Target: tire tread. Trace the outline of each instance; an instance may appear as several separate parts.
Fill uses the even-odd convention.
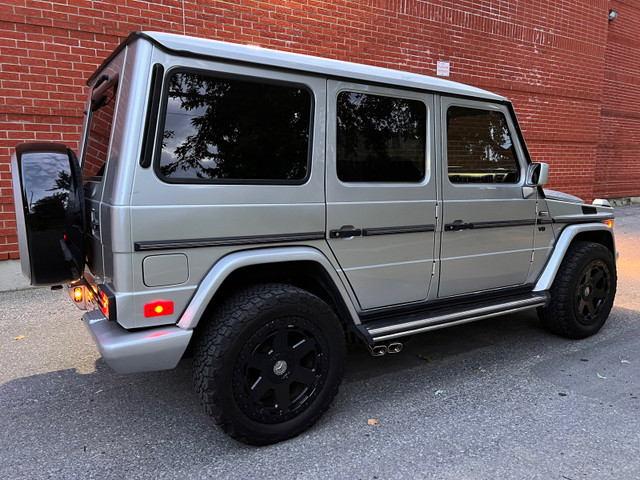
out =
[[[611,253],[604,245],[586,241],[576,241],[570,247],[566,253],[550,289],[551,297],[549,304],[540,309],[540,319],[545,328],[551,332],[564,337],[575,339],[585,338],[597,332],[602,325],[598,326],[594,331],[580,327],[575,320],[573,310],[571,306],[573,289],[576,273],[584,259],[596,252],[612,266],[610,284],[610,298],[615,297],[616,283],[615,263],[613,263]],[[605,319],[609,314],[613,301],[611,300],[601,313]]]
[[[221,383],[219,379],[224,367],[228,352],[235,340],[245,331],[256,316],[267,312],[279,304],[289,304],[294,308],[300,304],[321,311],[326,318],[330,328],[342,328],[336,316],[326,303],[305,290],[286,284],[259,284],[240,291],[222,303],[214,312],[203,332],[195,351],[193,365],[193,374],[196,391],[207,413],[220,428],[231,437],[244,443],[256,445],[265,445],[290,438],[311,427],[328,408],[339,390],[340,381],[336,382],[322,406],[302,425],[292,431],[275,438],[249,435],[238,430],[233,419],[228,417],[221,405]],[[343,377],[346,348],[344,341],[340,347],[339,372],[339,379]]]

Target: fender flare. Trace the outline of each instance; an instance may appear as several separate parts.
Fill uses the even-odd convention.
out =
[[[564,228],[555,244],[554,250],[535,286],[533,291],[546,291],[550,289],[566,253],[575,237],[581,233],[595,231],[602,231],[610,235],[613,249],[612,254],[615,260],[617,257],[615,246],[615,239],[612,230],[601,223],[590,223],[571,225]]]
[[[319,264],[329,276],[336,287],[351,317],[351,324],[356,325],[361,323],[348,292],[333,266],[326,257],[319,250],[309,247],[286,247],[239,251],[227,255],[219,260],[210,270],[200,283],[195,293],[177,324],[181,329],[192,330],[197,326],[205,311],[215,294],[230,274],[241,268],[256,265],[274,263],[284,263],[302,261],[310,261]]]

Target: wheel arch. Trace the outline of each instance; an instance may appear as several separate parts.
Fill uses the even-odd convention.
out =
[[[358,325],[360,321],[347,290],[331,263],[319,250],[309,247],[284,247],[234,252],[222,258],[214,265],[203,279],[177,324],[182,329],[195,330],[208,308],[219,303],[243,286],[259,283],[277,282],[290,284],[306,290],[322,299],[332,307],[340,318],[349,326]]]
[[[574,242],[579,241],[588,241],[604,245],[611,253],[615,263],[617,256],[615,246],[615,241],[612,229],[601,223],[585,223],[587,224],[571,225],[564,228],[555,243],[554,250],[535,286],[533,291],[545,291],[550,289],[566,253]]]

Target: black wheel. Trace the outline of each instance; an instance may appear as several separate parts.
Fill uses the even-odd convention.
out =
[[[574,243],[567,252],[550,290],[551,300],[547,307],[540,309],[540,318],[544,326],[552,332],[570,338],[584,338],[594,334],[601,329],[609,315],[615,296],[617,281],[616,268],[610,251],[602,244],[580,241]]]
[[[335,314],[327,304],[309,292],[285,284],[265,284],[247,288],[228,299],[214,312],[201,337],[194,354],[194,378],[196,387],[207,412],[226,433],[244,443],[259,445],[274,443],[295,436],[313,425],[329,406],[336,394],[343,375],[346,350],[343,330]]]

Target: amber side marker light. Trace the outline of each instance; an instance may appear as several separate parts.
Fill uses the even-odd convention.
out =
[[[83,287],[75,287],[73,291],[73,296],[75,303],[79,303],[83,301]]]
[[[613,228],[614,222],[612,219],[608,219],[610,220],[605,220],[604,222],[608,228]]]
[[[174,310],[174,305],[173,301],[156,300],[156,301],[149,303],[144,305],[144,317],[153,317],[169,315],[173,314]]]

